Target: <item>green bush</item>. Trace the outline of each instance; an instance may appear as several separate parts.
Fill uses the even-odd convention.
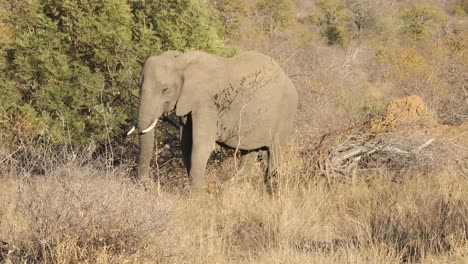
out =
[[[220,23],[219,30],[223,36],[232,36],[238,30],[240,26],[241,20],[247,16],[249,9],[245,1],[243,0],[213,0],[214,7],[218,12]]]
[[[295,20],[295,7],[294,3],[290,0],[255,0],[255,13],[258,25],[264,30],[272,34],[291,25]]]
[[[334,45],[343,44],[346,40],[348,36],[346,32],[346,28],[347,24],[351,21],[351,17],[349,13],[345,8],[345,4],[344,0],[332,0],[330,1],[322,0],[317,2],[317,6],[321,12],[312,13],[309,17],[310,21],[314,24],[320,26],[321,30],[321,34],[325,37],[329,45]]]
[[[415,40],[420,40],[429,35],[431,28],[441,28],[446,23],[447,19],[444,13],[439,9],[435,6],[429,5],[416,5],[415,7],[408,10],[405,10],[399,15],[403,22],[403,25],[401,29],[403,33],[409,36]]]
[[[452,9],[453,13],[460,16],[468,16],[468,0],[458,0],[453,4]]]
[[[0,128],[2,136],[10,138],[26,137],[40,142],[44,140],[56,144],[68,144],[79,145],[111,139],[122,140],[125,131],[136,116],[137,81],[142,62],[149,56],[168,49],[185,50],[200,49],[220,54],[230,52],[218,36],[214,25],[218,23],[209,8],[200,0],[161,1],[113,0],[63,0],[44,0],[16,1],[0,0],[0,32],[1,37],[0,60]]]

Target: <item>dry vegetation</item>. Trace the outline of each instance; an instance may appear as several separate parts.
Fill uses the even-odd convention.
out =
[[[264,192],[261,163],[257,163],[250,176],[236,177],[232,158],[217,158],[209,165],[210,193],[194,196],[186,193],[187,178],[172,144],[157,150],[161,157],[153,168],[158,180],[142,187],[131,182],[134,147],[107,146],[105,150],[91,146],[85,149],[44,144],[39,147],[26,139],[12,148],[0,147],[0,263],[400,263],[405,262],[436,263],[468,263],[468,159],[467,16],[463,13],[466,1],[418,1],[419,9],[410,1],[352,0],[327,2],[348,3],[348,8],[357,12],[341,14],[337,7],[325,9],[335,12],[337,24],[326,24],[323,17],[315,16],[325,1],[293,0],[296,8],[294,19],[286,19],[279,13],[281,24],[268,19],[268,12],[245,13],[255,1],[236,0],[244,4],[234,9],[242,15],[238,25],[230,25],[228,35],[232,44],[243,50],[255,49],[275,57],[295,82],[300,94],[300,105],[295,132],[281,168],[277,193],[271,196]],[[412,17],[412,12],[434,15],[429,21],[419,21],[427,32],[417,38],[406,33],[416,24],[401,19]],[[325,30],[337,30],[343,34],[333,46],[324,37]],[[361,25],[358,31],[346,20],[355,15]],[[267,28],[254,27],[259,23]],[[0,146],[9,144],[0,140]]]
[[[38,177],[6,173],[2,176],[0,210],[1,255],[5,261],[35,263],[220,263],[395,263],[406,261],[465,263],[468,259],[467,229],[468,225],[468,179],[465,171],[453,164],[429,173],[416,172],[404,173],[396,180],[393,174],[384,169],[355,175],[330,182],[324,177],[315,177],[308,156],[303,156],[293,148],[288,154],[281,177],[277,195],[271,197],[263,191],[261,176],[257,170],[249,177],[223,182],[220,191],[194,197],[171,191],[160,191],[156,184],[146,190],[128,181],[128,171],[121,167],[111,171],[81,164],[97,162],[90,160],[70,160],[57,163],[55,168]],[[211,172],[210,177],[217,178],[218,174]]]

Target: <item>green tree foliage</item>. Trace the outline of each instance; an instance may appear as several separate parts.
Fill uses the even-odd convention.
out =
[[[143,1],[139,0],[129,0],[137,24],[153,35],[162,50],[204,50],[219,53],[227,52],[223,43],[217,35],[216,27],[219,22],[216,18],[217,17],[205,2],[201,0],[183,0],[175,1],[167,0],[161,1],[147,0]]]
[[[214,25],[218,23],[209,8],[200,0],[161,1],[113,0],[27,0],[0,0],[0,75],[0,126],[3,136],[26,136],[55,143],[87,144],[91,141],[101,142],[109,138],[117,139],[122,137],[129,124],[135,120],[137,87],[136,83],[142,63],[148,56],[169,49],[184,50],[199,49],[221,54],[228,51],[218,36]]]
[[[257,19],[257,24],[264,30],[272,34],[291,25],[295,20],[295,7],[294,3],[290,0],[256,0],[255,4],[255,8],[254,12]]]
[[[344,0],[321,0],[316,3],[317,7],[319,8],[320,12],[311,14],[309,18],[310,18],[311,22],[321,27],[321,31],[323,36],[327,39],[328,44],[332,45],[343,44],[347,38],[346,31],[346,25],[350,20],[350,16],[349,12],[345,8],[345,4]]]
[[[224,36],[230,36],[234,34],[236,30],[240,27],[241,20],[247,16],[249,9],[245,1],[243,0],[213,0],[213,4],[218,12],[219,19],[221,23],[219,30]]]
[[[457,15],[464,16],[468,16],[468,0],[458,0],[453,4],[452,9],[453,13]]]
[[[439,9],[435,6],[429,5],[416,5],[415,7],[404,11],[399,15],[403,22],[403,25],[401,29],[403,33],[409,36],[415,40],[420,40],[427,36],[431,34],[431,29],[439,29],[446,23],[447,19],[444,13]]]

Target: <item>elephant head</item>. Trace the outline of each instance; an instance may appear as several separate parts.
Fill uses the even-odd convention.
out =
[[[160,55],[151,57],[147,59],[144,65],[140,79],[139,107],[138,114],[137,128],[139,132],[139,138],[140,150],[138,164],[138,177],[148,176],[154,145],[154,128],[162,114],[176,110],[176,115],[183,116],[191,112],[196,105],[198,96],[195,96],[193,87],[197,85],[201,80],[205,75],[196,74],[200,66],[191,67],[191,65],[198,64],[204,60],[199,58],[202,54],[194,53],[186,54],[175,51],[169,51]],[[135,126],[128,133],[128,135],[135,131]]]

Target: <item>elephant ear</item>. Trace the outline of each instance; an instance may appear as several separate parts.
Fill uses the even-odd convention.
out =
[[[176,106],[176,116],[183,116],[195,110],[205,98],[209,97],[210,91],[212,91],[215,85],[215,77],[214,72],[216,72],[216,65],[209,61],[211,55],[201,52],[188,52],[177,57],[179,70],[182,72],[182,78],[183,82]]]
[[[181,89],[176,105],[176,116],[184,116],[193,111],[198,103],[198,99],[195,92],[196,88],[195,89],[196,84],[194,82],[191,77],[185,77],[185,75],[193,76],[193,73],[187,70],[184,73],[183,81]]]

